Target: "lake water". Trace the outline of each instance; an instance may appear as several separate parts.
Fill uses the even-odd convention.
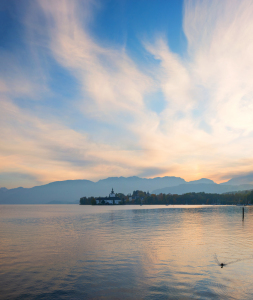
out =
[[[92,206],[67,205],[0,205],[0,298],[5,299],[253,299],[253,218],[253,207],[245,207],[245,218],[242,222],[242,207],[230,206]],[[215,253],[221,263],[239,260],[222,268],[216,264]]]

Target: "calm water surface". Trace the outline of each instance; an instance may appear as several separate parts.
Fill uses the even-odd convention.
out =
[[[5,299],[253,299],[253,261],[252,257],[253,253],[253,207],[245,207],[245,218],[242,222],[242,207],[230,206],[107,206],[52,205],[0,205],[0,298]],[[241,261],[227,265],[222,269],[217,265],[214,256],[216,252],[219,261],[224,263],[241,259]]]

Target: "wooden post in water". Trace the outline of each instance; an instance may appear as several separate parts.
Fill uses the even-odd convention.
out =
[[[244,221],[244,206],[242,209],[242,218]]]

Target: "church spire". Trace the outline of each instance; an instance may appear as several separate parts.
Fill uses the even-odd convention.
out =
[[[115,194],[113,188],[112,189],[112,190],[110,194],[109,193],[109,197],[115,197]]]

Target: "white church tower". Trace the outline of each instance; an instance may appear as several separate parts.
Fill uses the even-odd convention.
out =
[[[113,188],[112,189],[112,190],[110,194],[109,193],[109,197],[115,197],[115,194]]]

